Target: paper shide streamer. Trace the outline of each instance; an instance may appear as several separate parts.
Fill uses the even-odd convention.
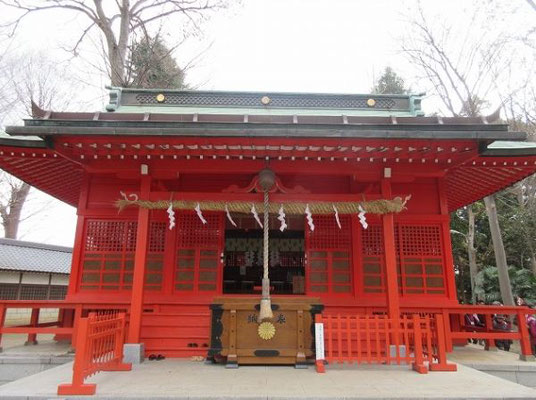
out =
[[[358,213],[359,221],[364,229],[366,229],[368,228],[368,224],[365,215],[366,213],[364,209],[360,206],[358,208],[360,212]]]
[[[234,220],[233,220],[229,211],[227,205],[225,205],[225,209],[226,215],[231,224],[235,227],[237,227],[237,225]]]
[[[200,205],[198,202],[196,208],[195,206],[195,210],[197,214],[197,215],[203,224],[207,224],[207,222],[205,218],[204,218],[201,210]]]
[[[166,211],[167,211],[169,222],[169,230],[172,230],[175,226],[175,214],[174,212],[172,203],[170,202],[169,206]]]
[[[279,210],[278,217],[277,219],[281,222],[280,229],[281,233],[282,232],[289,226],[286,223],[285,218],[286,216],[284,210],[283,205],[281,205]]]
[[[251,210],[251,212],[259,226],[262,228],[263,228],[263,225],[256,210],[255,205],[252,205]]]
[[[333,204],[333,209],[335,213],[335,217],[337,225],[339,229],[342,229],[341,226],[339,215],[337,208]]]
[[[314,231],[315,227],[313,221],[312,215],[309,206],[309,204],[307,204],[305,210],[306,217],[309,227],[311,231]]]

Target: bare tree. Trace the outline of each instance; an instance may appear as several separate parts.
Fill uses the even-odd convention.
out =
[[[409,60],[421,73],[420,78],[431,84],[429,90],[438,97],[446,113],[455,116],[478,116],[488,105],[485,99],[497,97],[497,81],[508,71],[509,55],[509,38],[483,30],[471,31],[477,24],[480,12],[477,8],[470,17],[462,38],[460,32],[450,25],[437,23],[431,24],[420,4],[417,11],[410,21],[411,31],[404,40],[402,48]],[[514,305],[504,247],[501,237],[494,196],[485,197],[486,207],[495,253],[503,302],[508,305]],[[477,271],[474,247],[471,243],[474,238],[474,223],[471,223],[472,205],[468,205],[469,220],[468,249],[472,289]]]
[[[176,16],[182,17],[177,30],[177,21],[175,21],[174,30],[175,34],[182,31],[183,35],[187,34],[186,26],[199,33],[200,22],[207,18],[209,12],[220,9],[226,6],[226,0],[121,0],[105,2],[101,0],[84,1],[80,0],[0,0],[0,4],[4,5],[19,11],[18,17],[2,25],[12,35],[16,32],[20,24],[28,15],[49,10],[64,10],[85,18],[89,24],[80,32],[74,45],[71,50],[76,55],[82,42],[94,31],[99,32],[104,41],[106,70],[113,86],[126,86],[126,70],[129,47],[134,35],[148,36],[152,25],[161,24]]]
[[[467,207],[468,223],[467,246],[470,276],[471,292],[471,299],[473,304],[477,303],[476,302],[476,294],[475,290],[476,284],[475,280],[478,270],[476,259],[475,236],[475,213],[474,215],[472,204]]]
[[[30,185],[19,180],[0,170],[0,186],[2,190],[0,192],[0,215],[1,221],[4,231],[4,236],[7,238],[16,239],[21,219],[23,206],[27,199],[30,189]]]
[[[0,122],[0,130],[4,123],[14,123],[22,117],[29,117],[31,113],[31,99],[42,108],[66,109],[73,100],[73,93],[77,93],[76,82],[70,78],[66,69],[39,53],[24,53],[16,55],[12,54],[2,56],[0,66],[0,114],[2,118]],[[5,237],[16,239],[18,235],[20,223],[36,215],[45,208],[50,207],[50,202],[36,199],[40,196],[33,196],[30,185],[0,170],[0,221],[2,225]],[[32,198],[34,203],[32,212],[26,212],[24,207]]]

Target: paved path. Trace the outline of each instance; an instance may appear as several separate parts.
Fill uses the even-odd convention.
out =
[[[38,345],[31,345],[25,346],[24,344],[27,338],[27,335],[13,334],[3,334],[1,344],[3,351],[0,355],[11,355],[11,354],[32,356],[33,355],[49,355],[47,356],[62,355],[68,353],[71,344],[67,342],[57,342],[53,340],[54,335],[45,334],[37,335]]]
[[[206,365],[201,362],[173,359],[160,361],[148,361],[134,367],[132,372],[101,372],[87,381],[97,383],[97,395],[91,398],[106,399],[213,399],[291,399],[295,400],[316,399],[426,399],[431,398],[440,399],[503,399],[536,398],[536,390],[525,387],[461,365],[458,372],[438,372],[421,375],[409,370],[407,366],[329,366],[326,374],[317,374],[313,367],[303,370],[286,367],[251,366],[230,370],[218,365]],[[70,363],[0,386],[0,399],[54,399],[58,383],[69,382],[72,367]]]

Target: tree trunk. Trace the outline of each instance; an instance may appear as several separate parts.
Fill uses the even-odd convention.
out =
[[[500,290],[503,305],[514,306],[514,302],[508,270],[505,251],[500,229],[496,208],[495,195],[491,195],[484,198],[492,239],[498,273]]]
[[[534,250],[533,244],[532,243],[532,239],[523,226],[522,226],[525,238],[526,238],[527,249],[529,253],[531,269],[532,273],[536,276],[536,256]],[[523,192],[523,183],[519,183],[515,188],[516,192],[516,196],[521,210],[525,211],[525,202]]]
[[[122,0],[120,11],[121,16],[120,27],[119,40],[117,40],[112,27],[112,20],[107,17],[102,6],[102,0],[95,0],[95,9],[98,20],[97,25],[104,34],[108,50],[108,56],[110,72],[110,77],[112,86],[124,86],[125,65],[128,42],[130,35],[129,0]]]
[[[27,183],[22,183],[21,186],[12,186],[9,204],[9,211],[3,209],[2,217],[3,221],[2,222],[4,229],[5,238],[16,239],[17,237],[21,216],[23,206],[29,193],[30,187]]]
[[[478,272],[476,260],[476,250],[474,245],[475,237],[475,218],[471,204],[467,207],[468,219],[469,225],[468,223],[467,245],[469,265],[470,278],[471,290],[471,298],[472,304],[476,304],[476,295],[475,291],[476,283],[476,276]]]

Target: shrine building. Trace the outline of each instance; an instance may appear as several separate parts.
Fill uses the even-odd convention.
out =
[[[57,112],[33,107],[33,117],[5,131],[13,137],[0,137],[0,168],[77,209],[77,222],[68,291],[64,301],[41,302],[34,308],[62,307],[59,327],[71,327],[91,310],[117,309],[127,311],[127,344],[140,345],[141,355],[159,354],[174,358],[218,354],[219,333],[214,331],[214,305],[228,301],[259,303],[262,294],[263,264],[267,258],[272,309],[280,301],[300,302],[300,298],[312,298],[318,312],[365,315],[399,315],[403,313],[441,313],[459,306],[450,238],[450,213],[509,186],[536,172],[536,150],[523,144],[526,134],[512,131],[496,115],[475,118],[424,116],[420,96],[249,92],[148,90],[113,88],[104,112]],[[289,319],[274,310],[274,326]],[[258,305],[247,314],[250,322],[256,322]],[[279,351],[265,350],[254,354],[276,357]],[[264,174],[271,180],[269,189],[263,186]]]

